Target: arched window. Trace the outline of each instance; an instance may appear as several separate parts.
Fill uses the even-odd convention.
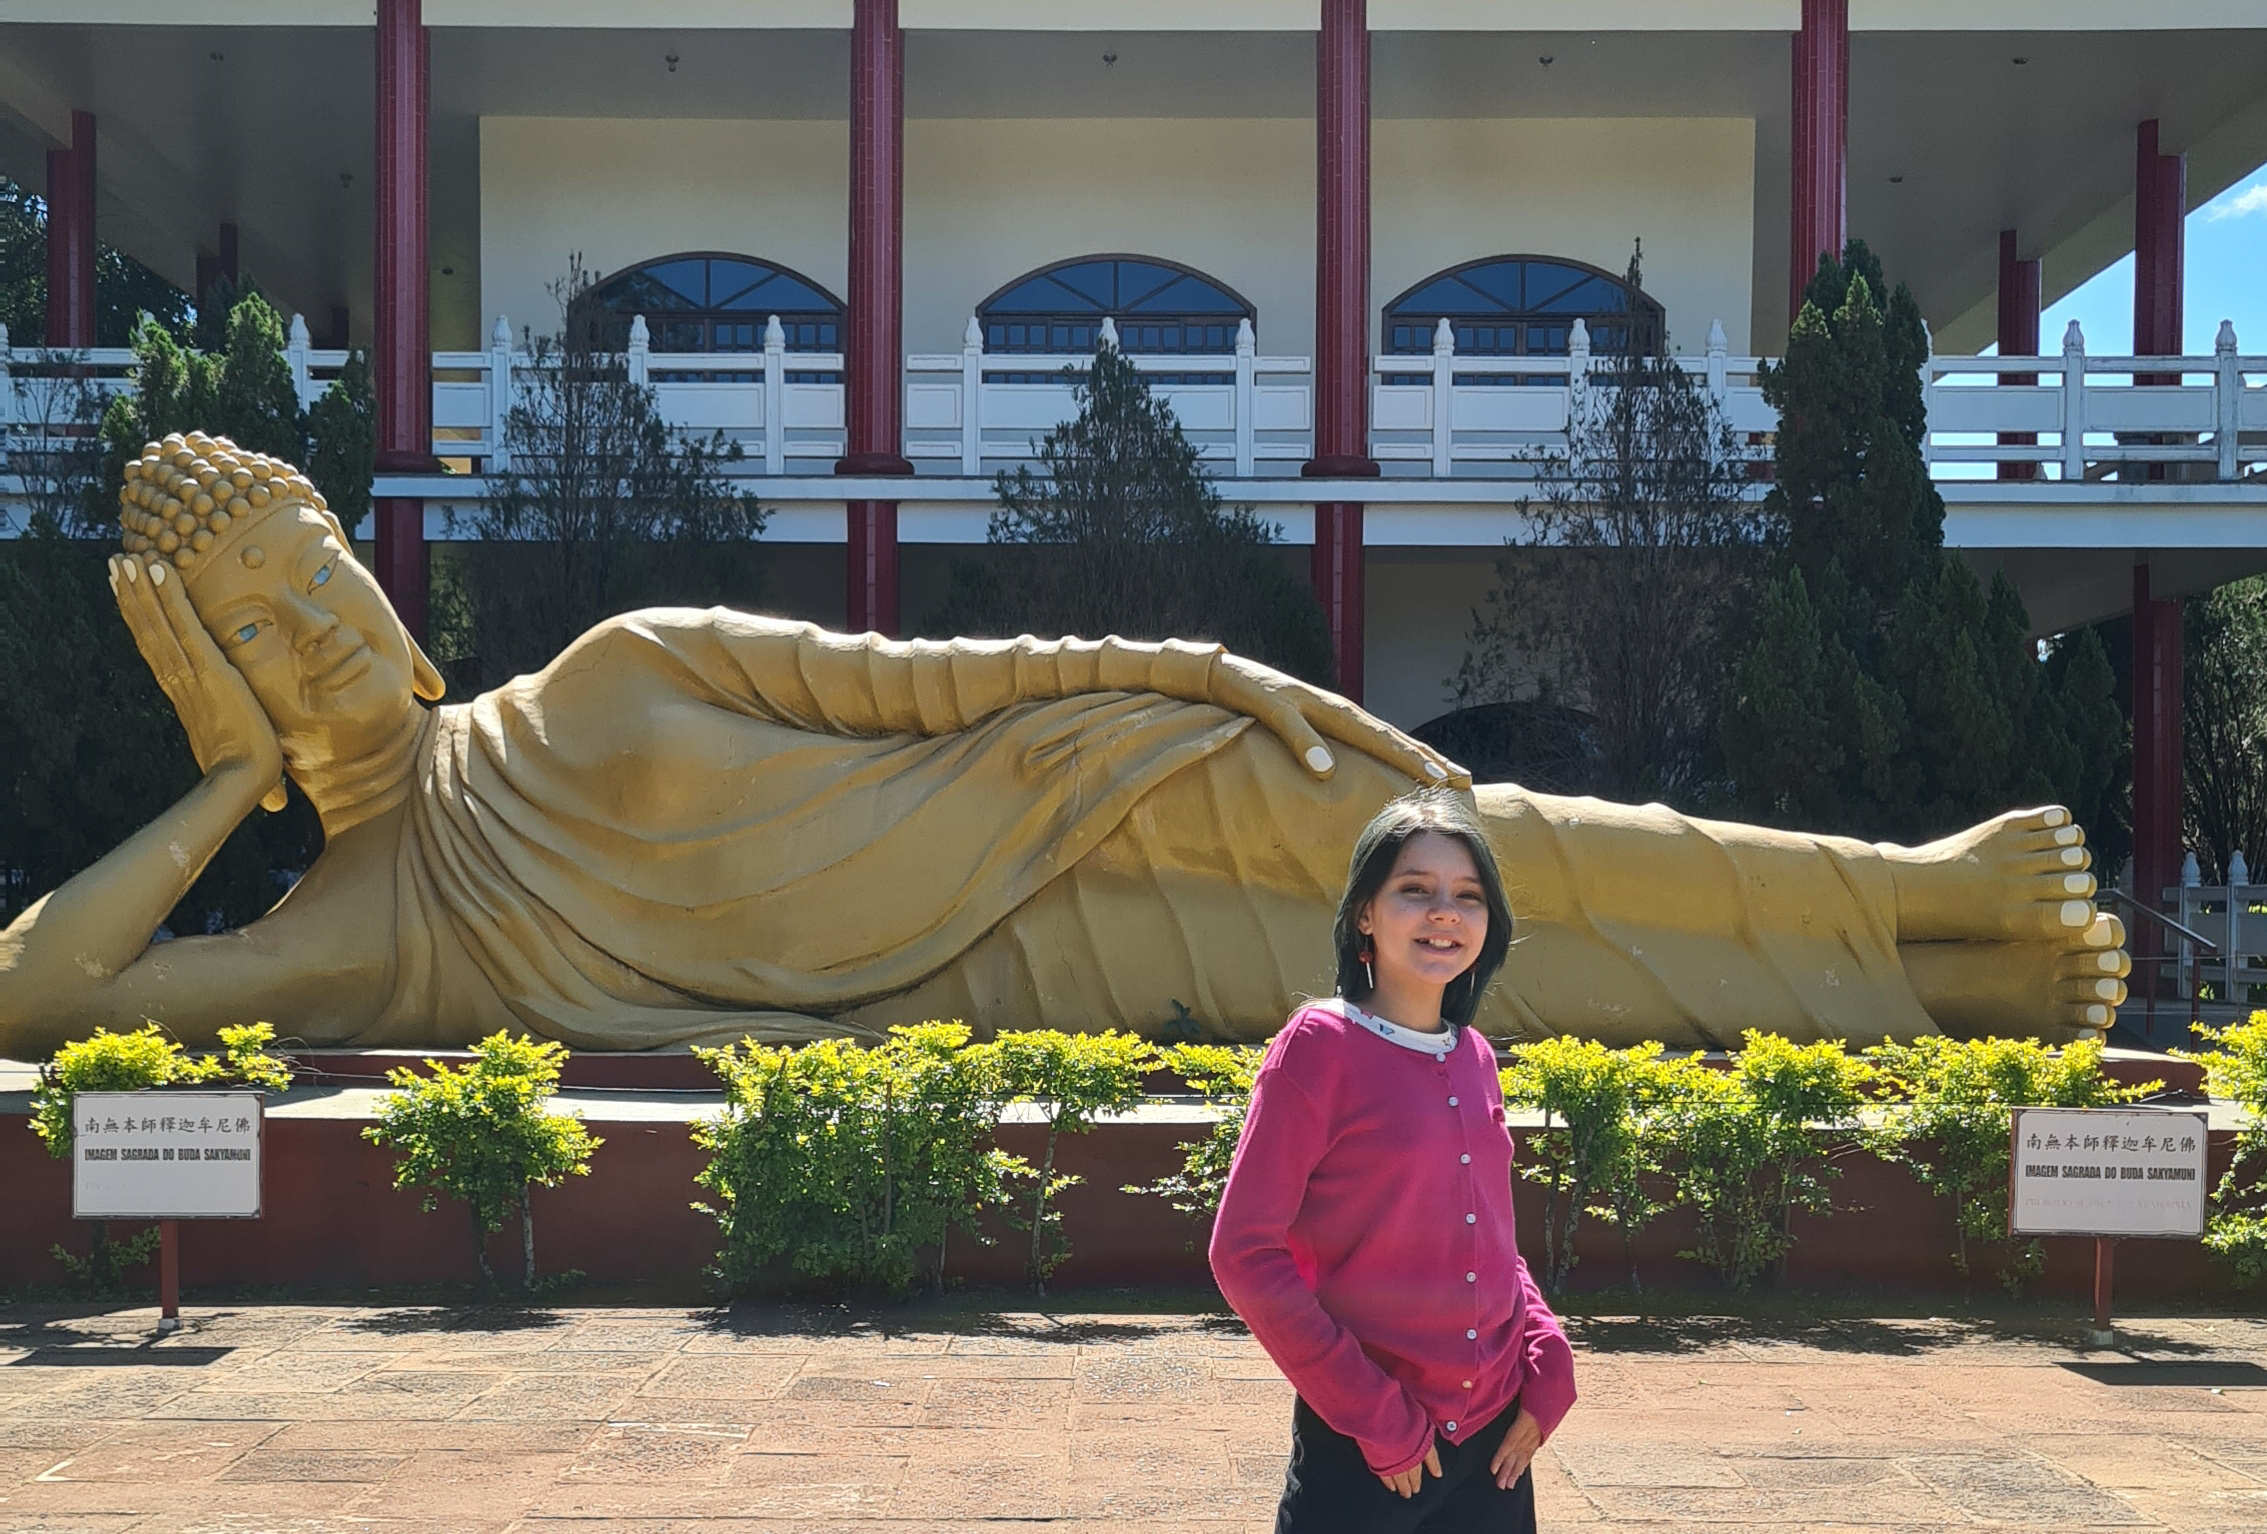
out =
[[[985,300],[977,309],[987,354],[1089,355],[1098,343],[1101,321],[1108,316],[1116,325],[1121,350],[1129,354],[1234,355],[1239,320],[1257,319],[1253,305],[1220,283],[1188,268],[1152,258],[1103,255],[1064,261],[1016,279]],[[1002,374],[997,381],[1017,381]]]
[[[1384,352],[1395,355],[1431,354],[1436,327],[1443,318],[1450,322],[1458,355],[1532,356],[1568,354],[1574,320],[1585,322],[1592,354],[1647,355],[1660,351],[1665,333],[1662,306],[1622,278],[1582,263],[1540,256],[1503,256],[1466,263],[1423,280],[1392,301],[1384,310]]]
[[[742,255],[696,252],[662,257],[613,273],[592,287],[581,299],[608,318],[607,337],[616,346],[624,344],[633,316],[646,316],[652,350],[663,352],[761,352],[767,318],[779,316],[790,352],[840,352],[845,306],[813,281],[785,268]]]

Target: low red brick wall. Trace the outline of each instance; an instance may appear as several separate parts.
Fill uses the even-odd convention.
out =
[[[423,1213],[416,1194],[393,1189],[391,1155],[360,1138],[360,1120],[271,1118],[266,1130],[265,1213],[259,1220],[183,1223],[183,1283],[355,1288],[476,1279],[465,1210],[451,1202]],[[538,1256],[544,1272],[581,1269],[596,1283],[685,1282],[698,1276],[718,1245],[715,1223],[689,1206],[701,1193],[692,1180],[705,1162],[681,1125],[615,1121],[596,1126],[605,1139],[586,1176],[535,1197]],[[1193,1125],[1119,1124],[1060,1141],[1059,1167],[1086,1180],[1060,1197],[1072,1253],[1053,1281],[1061,1289],[1208,1284],[1200,1227],[1157,1198],[1118,1191],[1175,1169]],[[1855,1294],[1903,1291],[1997,1293],[1986,1252],[1972,1280],[1955,1271],[1951,1206],[1920,1189],[1904,1171],[1867,1156],[1852,1156],[1836,1191],[1837,1215],[1801,1220],[1786,1279],[1798,1289]],[[0,1115],[0,1285],[51,1284],[63,1278],[48,1249],[86,1250],[90,1232],[71,1218],[69,1164],[49,1158],[20,1113]],[[2231,1294],[2228,1268],[2209,1262],[2196,1242],[2144,1241],[2121,1246],[2117,1293],[2131,1300]],[[1675,1255],[1693,1239],[1689,1217],[1674,1211],[1640,1233],[1635,1246],[1638,1271],[1648,1288],[1694,1289],[1714,1283],[1708,1271]],[[949,1273],[971,1283],[1015,1283],[1024,1270],[1018,1233],[1002,1228],[989,1248],[954,1237]],[[1617,1232],[1585,1221],[1574,1288],[1622,1285],[1627,1271]],[[2047,1271],[2033,1292],[2075,1298],[2090,1292],[2092,1243],[2050,1238]],[[1539,1192],[1522,1182],[1517,1199],[1523,1250],[1540,1263],[1542,1214]],[[1000,1132],[1002,1147],[1037,1161],[1044,1132],[1036,1126],[1009,1125]],[[501,1275],[517,1273],[519,1233],[515,1224],[494,1238],[491,1257]],[[2232,1136],[2213,1135],[2213,1176],[2232,1154]]]

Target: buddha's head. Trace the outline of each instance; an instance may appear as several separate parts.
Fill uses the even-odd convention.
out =
[[[191,432],[151,443],[126,467],[121,499],[124,547],[130,555],[177,571],[196,613],[225,657],[240,671],[274,727],[294,775],[307,784],[330,768],[368,760],[414,729],[418,697],[437,701],[444,688],[438,673],[401,623],[373,576],[354,558],[349,537],[308,480],[287,462],[241,449],[227,439]]]

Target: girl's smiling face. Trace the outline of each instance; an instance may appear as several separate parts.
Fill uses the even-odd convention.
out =
[[[415,711],[413,650],[381,589],[346,547],[333,520],[310,508],[299,507],[267,517],[190,575],[187,587],[197,612],[225,657],[241,672],[275,728],[289,760],[300,765],[356,759],[388,741]]]
[[[1421,990],[1437,992],[1470,968],[1479,956],[1490,923],[1486,892],[1472,854],[1460,838],[1424,830],[1406,839],[1387,878],[1357,923],[1373,951],[1377,993],[1382,996]]]

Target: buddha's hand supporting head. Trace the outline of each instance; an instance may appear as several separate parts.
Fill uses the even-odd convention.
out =
[[[280,774],[285,765],[313,792],[325,773],[373,757],[414,727],[415,696],[440,697],[441,679],[400,623],[375,581],[353,557],[347,536],[313,487],[289,465],[198,433],[149,444],[129,466],[121,497],[125,553],[112,561],[112,585],[137,644],[182,721],[202,769],[264,774],[269,809],[282,807]]]

